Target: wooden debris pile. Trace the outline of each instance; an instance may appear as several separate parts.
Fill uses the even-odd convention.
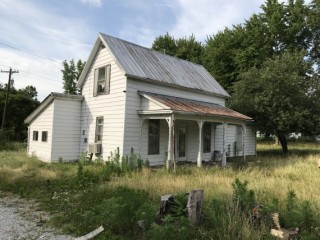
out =
[[[271,230],[271,235],[277,237],[281,239],[289,240],[294,239],[297,237],[298,237],[299,232],[299,228],[297,227],[292,228],[288,229],[281,228],[279,221],[279,213],[274,213],[272,214],[272,218],[274,225],[274,226]]]
[[[182,215],[185,213],[190,221],[190,225],[194,226],[200,223],[202,216],[202,208],[204,196],[204,191],[202,190],[194,190],[189,193],[186,193],[185,197],[187,200],[186,204],[182,201],[178,199],[178,197],[171,194],[162,196],[161,197],[160,209],[157,218],[157,222],[161,224],[161,221],[165,216],[169,214],[174,215]],[[186,211],[177,211],[178,208],[183,209]]]

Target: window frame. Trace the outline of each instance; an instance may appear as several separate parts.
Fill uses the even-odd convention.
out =
[[[48,140],[48,131],[42,131],[41,134],[41,142],[47,142]]]
[[[102,116],[98,116],[100,117],[96,117],[96,121],[95,138],[95,143],[102,143],[103,137],[103,131],[104,121],[104,117]],[[103,121],[99,123],[99,120],[101,120]]]
[[[104,66],[96,68],[94,71],[94,91],[93,95],[96,96],[110,94],[110,84],[111,68],[111,64],[109,64]],[[105,76],[101,77],[101,76],[103,72]],[[104,84],[104,88],[101,87],[101,88],[98,86],[103,86]]]
[[[33,131],[32,138],[33,141],[38,141],[39,132],[37,131]]]
[[[160,153],[160,119],[149,119],[148,122],[148,155],[159,155]]]
[[[205,122],[203,125],[202,129],[203,141],[203,150],[202,148],[203,153],[210,153],[211,151],[211,144],[212,140],[211,138],[212,126],[211,122]]]

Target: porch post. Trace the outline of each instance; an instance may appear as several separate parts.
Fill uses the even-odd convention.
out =
[[[226,137],[227,125],[228,125],[227,123],[223,123],[223,153],[222,164],[221,162],[222,167],[225,167],[226,165]]]
[[[168,124],[169,131],[168,144],[168,153],[167,157],[166,166],[167,170],[169,170],[171,164],[174,159],[174,145],[173,147],[174,142],[173,138],[174,130],[174,118],[175,117],[171,116],[167,118],[166,119],[166,120]]]
[[[246,124],[242,124],[242,145],[243,157],[244,161],[246,159],[245,150],[245,142],[246,128]]]
[[[203,143],[203,139],[202,134],[203,136],[202,129],[204,121],[201,119],[199,120],[197,120],[197,121],[199,128],[199,141],[198,139],[199,143],[198,153],[197,162],[197,166],[200,167],[202,166],[202,159]]]

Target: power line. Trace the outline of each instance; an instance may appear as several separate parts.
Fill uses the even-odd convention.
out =
[[[28,54],[36,57],[41,58],[45,60],[57,63],[62,64],[62,62],[58,62],[58,61],[47,58],[36,54],[32,53],[28,51],[22,50],[20,49],[7,44],[0,42],[1,45],[17,50]]]
[[[29,74],[34,76],[43,78],[44,80],[53,81],[51,82],[56,82],[56,83],[60,81],[61,79],[54,78],[46,76],[43,74],[38,74],[40,73],[35,74],[35,73],[23,70],[24,71],[20,71],[20,73],[24,73]]]

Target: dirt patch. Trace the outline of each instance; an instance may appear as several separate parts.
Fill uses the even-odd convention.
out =
[[[35,201],[22,199],[13,195],[0,192],[0,240],[15,240],[34,239],[57,240],[70,240],[75,238],[69,236],[60,234],[57,230],[45,226],[50,217],[49,214],[39,209],[39,205]]]

